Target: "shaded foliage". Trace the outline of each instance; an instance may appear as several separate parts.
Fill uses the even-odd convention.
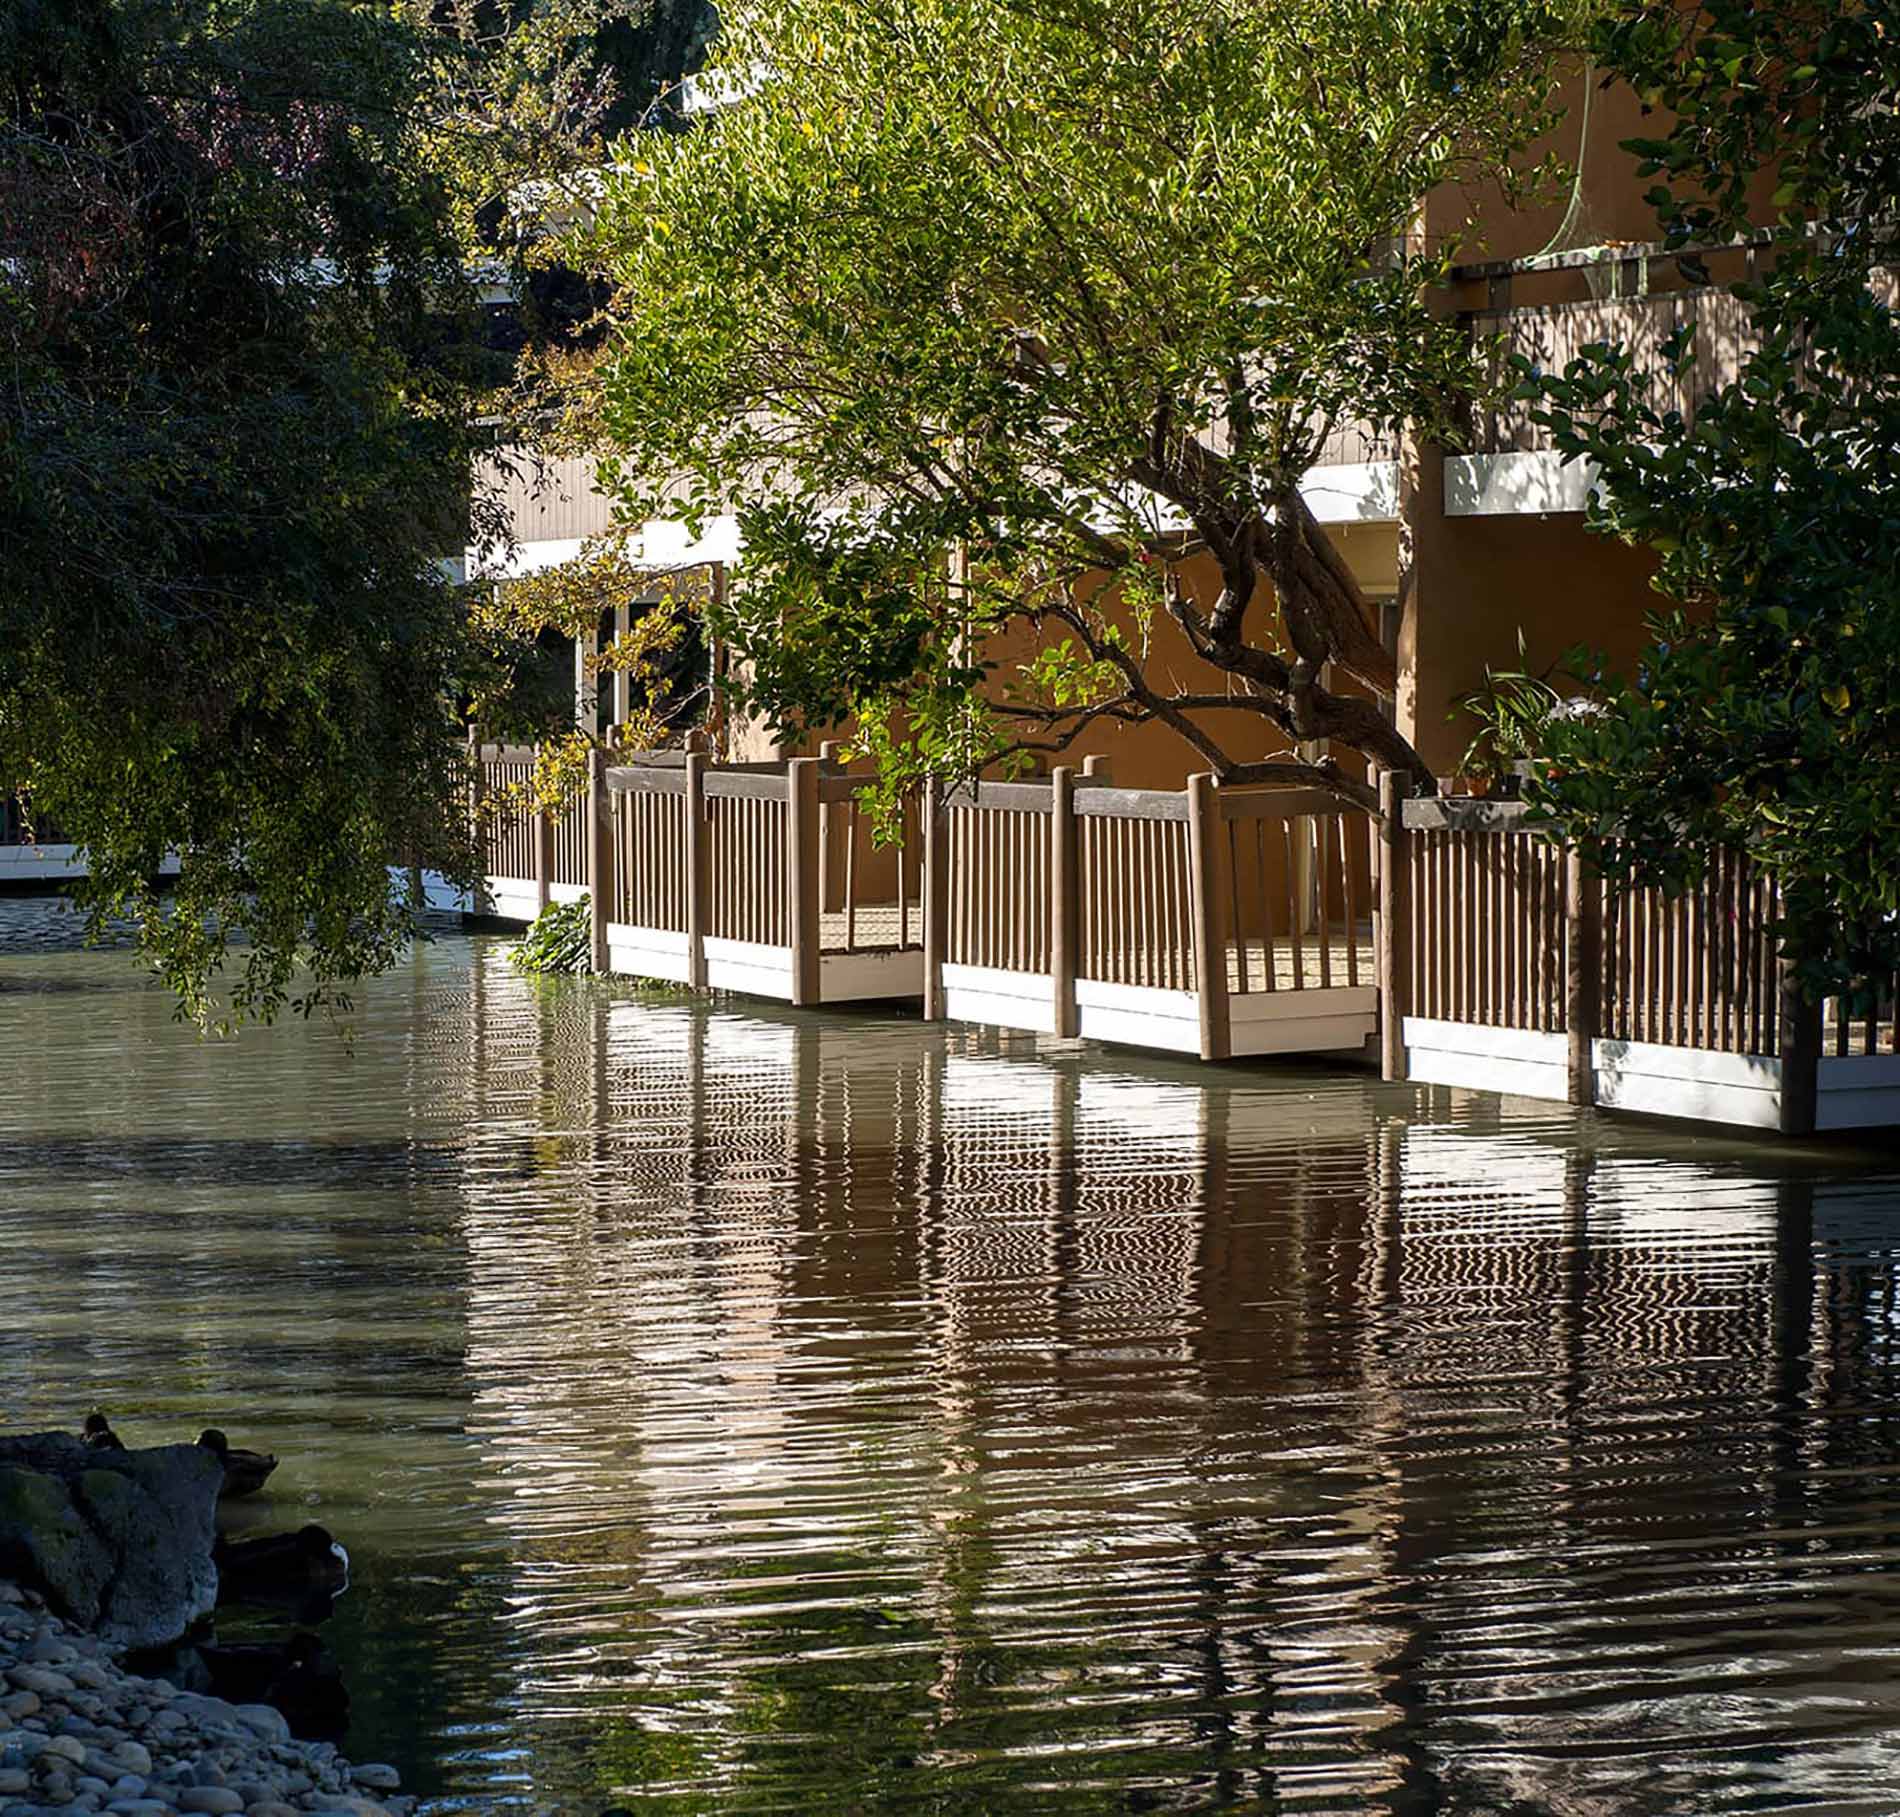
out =
[[[1570,658],[1602,710],[1560,716],[1540,736],[1548,765],[1535,797],[1571,836],[1601,837],[1605,871],[1678,889],[1695,879],[1711,846],[1746,847],[1780,880],[1788,910],[1786,940],[1816,990],[1900,965],[1900,440],[1900,329],[1894,317],[1890,210],[1900,177],[1900,16],[1890,4],[1821,0],[1763,6],[1720,0],[1693,10],[1626,5],[1604,26],[1602,57],[1666,113],[1667,128],[1633,145],[1657,183],[1651,193],[1670,245],[1722,242],[1771,218],[1759,276],[1732,288],[1747,305],[1758,350],[1685,423],[1623,349],[1594,348],[1561,375],[1529,375],[1558,447],[1600,469],[1595,526],[1657,553],[1662,608],[1639,668],[1622,676],[1582,651]],[[1686,334],[1670,348],[1670,367],[1685,372],[1694,355]]]

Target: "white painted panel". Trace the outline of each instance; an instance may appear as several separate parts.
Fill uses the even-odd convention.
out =
[[[1740,1055],[1653,1043],[1599,1039],[1593,1043],[1593,1065],[1601,1072],[1608,1070],[1627,1076],[1639,1075],[1745,1090],[1779,1090],[1780,1064],[1777,1058]]]
[[[676,983],[686,983],[689,973],[688,939],[685,933],[609,923],[607,930],[609,971],[624,976],[650,978]]]
[[[1269,1021],[1257,1021],[1230,1028],[1230,1045],[1233,1056],[1280,1054],[1319,1054],[1360,1051],[1376,1027],[1376,1018],[1369,1013],[1332,1016],[1287,1017]]]
[[[486,881],[483,913],[495,918],[526,923],[534,920],[538,912],[538,896],[534,885],[513,880],[499,880],[491,878]]]
[[[0,845],[0,883],[66,880],[86,875],[86,865],[75,844],[61,842],[36,845]],[[159,863],[160,876],[176,876],[181,868],[176,854],[169,854]]]
[[[1478,1089],[1502,1094],[1562,1102],[1567,1098],[1568,1064],[1554,1064],[1449,1050],[1408,1046],[1407,1077],[1415,1083]]]
[[[708,937],[704,943],[707,987],[789,1002],[792,994],[792,969],[790,948],[721,938]]]
[[[1597,1103],[1603,1108],[1761,1129],[1778,1129],[1780,1118],[1780,1089],[1718,1083],[1687,1077],[1671,1078],[1658,1073],[1626,1073],[1599,1068],[1596,1081]]]
[[[1156,987],[1114,983],[1078,978],[1075,987],[1077,1006],[1170,1018],[1184,1015],[1198,1026],[1198,1002],[1195,992]]]
[[[1173,1017],[1098,1004],[1087,1007],[1078,1006],[1078,1032],[1083,1038],[1170,1052],[1199,1054],[1200,1046],[1198,1012]],[[1192,1006],[1193,998],[1185,999]]]
[[[1282,1021],[1347,1016],[1366,1018],[1377,1017],[1377,991],[1371,986],[1322,989],[1280,990],[1270,993],[1229,994],[1230,1026],[1236,1031],[1245,1026]]]
[[[1051,975],[978,966],[945,964],[942,971],[947,1018],[1042,1033],[1054,1033],[1053,985]]]
[[[1819,1091],[1900,1088],[1900,1054],[1853,1056],[1822,1056],[1819,1062],[1817,1080]]]
[[[42,880],[63,880],[84,875],[86,867],[78,857],[74,845],[61,843],[38,845],[0,845],[0,881],[19,882]]]
[[[1408,1049],[1415,1047],[1473,1057],[1556,1066],[1568,1073],[1568,1035],[1407,1016],[1402,1025],[1403,1040]]]
[[[1817,1101],[1816,1126],[1818,1130],[1887,1130],[1900,1128],[1900,1087],[1873,1087],[1862,1090],[1836,1088],[1822,1094]]]
[[[980,991],[950,989],[947,985],[944,994],[944,1011],[947,1019],[1046,1034],[1054,1032],[1053,1005],[1046,1002],[1039,1005],[1027,997],[1002,996]]]
[[[905,997],[922,997],[924,970],[921,949],[872,953],[822,955],[820,966],[820,1000],[824,1002],[866,1001]]]

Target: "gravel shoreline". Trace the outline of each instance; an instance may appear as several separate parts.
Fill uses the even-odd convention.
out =
[[[399,1775],[385,1764],[350,1764],[331,1744],[294,1741],[283,1715],[266,1704],[237,1705],[126,1672],[98,1640],[52,1616],[36,1594],[0,1579],[0,1817],[40,1817],[46,1813],[107,1812],[122,1817],[307,1817],[409,1817],[417,1800],[398,1795]]]

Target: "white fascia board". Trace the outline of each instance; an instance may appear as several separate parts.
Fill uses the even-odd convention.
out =
[[[1300,491],[1314,518],[1323,523],[1390,523],[1398,520],[1398,469],[1396,461],[1331,464],[1310,469],[1302,480]]]
[[[1555,450],[1445,457],[1444,510],[1447,517],[1579,514],[1585,510],[1596,483],[1596,468],[1582,459],[1568,462]]]

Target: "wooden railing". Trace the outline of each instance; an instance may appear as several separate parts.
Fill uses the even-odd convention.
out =
[[[1410,838],[1412,979],[1410,1013],[1435,1019],[1541,1032],[1560,1032],[1566,1027],[1565,980],[1568,961],[1563,853],[1546,841],[1525,837],[1521,822],[1513,818],[1463,826],[1417,825]]]
[[[1610,1038],[1737,1054],[1772,1055],[1779,1052],[1779,982],[1776,946],[1768,930],[1778,912],[1775,888],[1741,854],[1716,853],[1705,878],[1694,890],[1672,901],[1653,888],[1607,892],[1602,909],[1602,1033]]]
[[[535,747],[488,744],[478,748],[477,798],[473,806],[486,877],[534,885],[540,906],[546,908],[553,886],[585,887],[589,877],[586,804],[578,794],[557,813],[536,813],[527,803],[536,761]]]
[[[1369,844],[1364,813],[1326,794],[1280,790],[1220,790],[1204,775],[1179,792],[1115,789],[1094,765],[1078,777],[1065,766],[1038,780],[960,786],[941,797],[929,876],[941,879],[940,935],[926,940],[926,1016],[968,1014],[1065,1035],[1088,1032],[1088,1023],[1152,1045],[1191,1048],[1212,1059],[1238,1051],[1279,1051],[1264,1032],[1276,993],[1315,993],[1314,1016],[1353,1013],[1318,993],[1363,989],[1369,1014],[1374,967],[1360,908],[1369,903]],[[1310,1015],[1301,1038],[1319,1039]],[[1334,1029],[1342,1046],[1360,1038]],[[1236,1016],[1248,1030],[1237,1043]]]
[[[1555,1061],[1536,1057],[1541,1050],[1492,1046],[1500,1074],[1559,1066],[1571,1102],[1596,1102],[1602,1069],[1640,1070],[1631,1049],[1647,1051],[1640,1067],[1683,1082],[1682,1103],[1707,1103],[1716,1090],[1775,1090],[1775,1117],[1785,1134],[1815,1129],[1820,1061],[1900,1056],[1899,978],[1821,1003],[1808,1002],[1777,944],[1780,899],[1773,883],[1741,852],[1713,853],[1697,886],[1674,899],[1653,888],[1615,888],[1593,875],[1582,854],[1541,837],[1522,804],[1438,798],[1404,801],[1388,777],[1385,803],[1384,919],[1388,929],[1382,1009],[1386,1076],[1407,1076],[1407,1020],[1566,1038]],[[1709,1059],[1667,1061],[1657,1050]]]
[[[709,981],[707,942],[779,955],[790,968],[787,997],[796,1004],[819,1001],[825,954],[872,955],[921,949],[923,932],[914,837],[907,835],[894,846],[878,846],[871,817],[859,808],[863,781],[810,758],[765,764],[716,765],[700,753],[642,753],[629,763],[610,767],[598,756],[593,791],[600,844],[595,940],[597,969],[606,969],[614,932],[684,936],[682,981],[700,987]]]
[[[1900,1056],[1900,972],[1892,976],[1866,980],[1856,992],[1830,997],[1823,1006],[1820,1052],[1827,1058],[1869,1058],[1877,1056]]]

